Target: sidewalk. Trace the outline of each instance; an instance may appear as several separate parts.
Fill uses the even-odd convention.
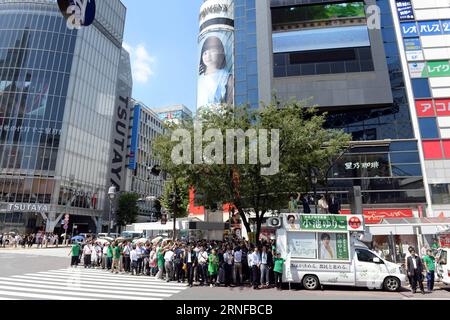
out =
[[[65,246],[61,245],[55,246],[56,245],[45,247],[39,248],[35,245],[32,246],[34,247],[27,248],[29,247],[24,248],[20,246],[15,247],[13,246],[4,247],[0,247],[0,251],[17,250],[29,251],[30,250],[41,250],[52,249],[69,248],[72,246],[68,245],[70,246]]]

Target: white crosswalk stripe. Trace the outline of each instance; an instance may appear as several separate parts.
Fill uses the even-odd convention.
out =
[[[173,283],[169,283],[145,276],[135,276],[120,274],[115,274],[99,269],[70,268],[6,277],[0,277],[0,300],[14,300],[18,299],[25,300],[33,299],[44,300],[162,300],[167,298],[188,288],[185,284]]]

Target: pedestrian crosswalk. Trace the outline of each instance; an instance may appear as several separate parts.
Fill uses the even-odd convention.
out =
[[[186,284],[174,283],[172,282],[168,283],[151,277],[143,276],[135,276],[123,274],[113,274],[104,270],[98,269],[71,268],[4,277],[0,277],[0,300],[164,300],[188,288]]]

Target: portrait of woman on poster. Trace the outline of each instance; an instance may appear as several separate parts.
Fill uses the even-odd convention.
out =
[[[331,237],[329,234],[325,233],[321,235],[320,254],[320,259],[327,260],[334,260],[335,258],[335,254],[333,249],[331,245]]]
[[[198,94],[198,107],[202,107],[221,104],[233,104],[234,88],[234,78],[232,74],[226,70],[227,64],[225,49],[221,40],[215,36],[210,36],[204,42],[201,53],[199,73]]]
[[[296,219],[294,215],[290,215],[287,217],[288,223],[287,229],[292,230],[299,230],[299,226],[300,225],[296,224]]]

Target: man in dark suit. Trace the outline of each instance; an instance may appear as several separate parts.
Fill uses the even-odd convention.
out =
[[[306,214],[310,214],[311,212],[311,211],[307,198],[307,196],[303,196],[305,195],[301,196],[301,200],[303,207],[303,213]]]
[[[422,294],[425,294],[422,275],[423,275],[423,264],[421,259],[416,253],[414,248],[410,247],[409,251],[411,255],[407,259],[407,270],[413,294],[416,293],[417,287],[417,281],[419,284],[419,286]]]
[[[341,209],[341,205],[339,200],[336,198],[334,194],[332,194],[328,202],[329,208],[329,213],[332,214],[340,214]]]
[[[198,264],[198,261],[196,253],[190,245],[186,246],[186,251],[183,258],[183,265],[186,265],[186,270],[188,282],[188,284],[191,288],[193,285],[194,271]]]

